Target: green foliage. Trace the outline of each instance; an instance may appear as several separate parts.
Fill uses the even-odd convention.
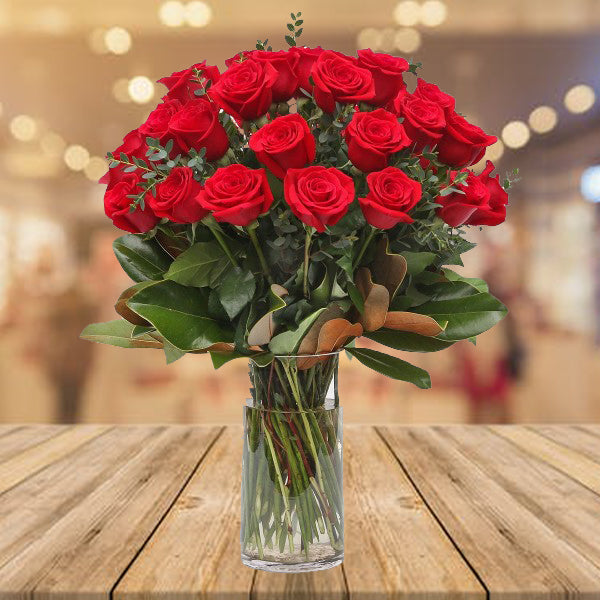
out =
[[[123,348],[160,348],[162,343],[147,333],[134,336],[136,326],[122,319],[107,322],[90,324],[80,334],[81,339],[98,343],[107,344]]]
[[[113,249],[116,257],[123,269],[133,281],[140,282],[148,280],[160,280],[171,265],[172,260],[155,239],[145,239],[137,234],[127,234],[113,241]]]
[[[408,332],[397,331],[386,329],[381,329],[376,331],[364,334],[368,338],[383,345],[402,351],[427,353],[430,352],[435,352],[446,349],[456,342],[443,340],[436,337],[430,337]]]
[[[287,24],[287,28],[291,35],[285,35],[285,40],[290,47],[293,47],[297,45],[297,40],[301,35],[303,31],[302,26],[304,21],[300,18],[302,13],[298,12],[297,14],[291,13],[292,22]]]
[[[256,282],[254,274],[249,270],[244,271],[236,268],[231,268],[225,275],[217,288],[217,292],[220,302],[230,319],[234,319],[248,304],[253,298],[256,288]]]

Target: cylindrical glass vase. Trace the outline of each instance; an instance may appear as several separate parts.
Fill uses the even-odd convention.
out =
[[[269,365],[261,367],[250,361],[250,370],[252,399],[244,409],[244,444],[242,482],[241,554],[243,563],[251,567],[270,571],[297,572],[326,569],[340,564],[343,559],[342,422],[337,392],[338,353],[317,356],[277,357]]]

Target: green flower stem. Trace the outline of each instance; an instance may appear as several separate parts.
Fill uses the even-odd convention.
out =
[[[255,230],[253,227],[247,227],[246,230],[248,233],[256,252],[264,274],[271,285],[273,281],[268,265],[257,238]]]
[[[313,231],[313,227],[307,227],[306,232],[304,250],[303,277],[303,294],[306,299],[310,298],[309,297],[308,282],[308,274],[310,255],[310,249],[311,239]]]
[[[371,226],[369,233],[366,238],[361,248],[353,265],[353,270],[359,266],[362,259],[366,250],[373,238],[377,231],[377,229]]]
[[[219,229],[215,227],[209,225],[209,228],[217,241],[227,256],[232,265],[237,269],[239,269],[239,265],[233,254],[227,244],[224,237]]]

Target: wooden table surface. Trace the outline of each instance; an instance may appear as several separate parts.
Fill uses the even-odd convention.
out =
[[[351,426],[344,429],[346,559],[340,568],[292,576],[255,571],[240,564],[239,506],[242,435],[241,427],[157,426],[18,426],[0,428],[0,598],[147,599],[322,599],[376,600],[380,598],[505,598],[516,599],[600,598],[600,426],[480,427],[476,426],[402,427]]]

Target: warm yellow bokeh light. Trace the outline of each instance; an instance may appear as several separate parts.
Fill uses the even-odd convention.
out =
[[[88,164],[90,160],[90,156],[87,149],[80,145],[71,145],[65,150],[64,157],[65,164],[72,170],[77,171],[83,170]]]
[[[440,0],[428,0],[421,5],[420,15],[420,19],[423,25],[431,27],[435,27],[441,25],[446,20],[447,14],[447,6]]]
[[[129,80],[126,78],[118,78],[114,83],[112,87],[112,92],[113,96],[118,102],[123,103],[127,103],[131,102],[131,98],[129,92]]]
[[[539,134],[547,133],[556,127],[558,120],[558,116],[556,110],[549,106],[539,106],[532,111],[528,118],[529,125],[533,131]]]
[[[419,3],[413,0],[403,0],[396,5],[393,15],[395,21],[400,25],[410,27],[418,24],[421,14],[421,7]]]
[[[49,131],[43,135],[40,140],[40,146],[43,153],[48,156],[53,157],[57,157],[62,155],[66,147],[66,143],[62,137],[58,133]]]
[[[199,0],[194,0],[185,5],[185,19],[190,26],[197,27],[203,27],[209,24],[212,18],[212,9],[207,3]]]
[[[379,49],[386,53],[390,53],[394,51],[396,43],[395,41],[396,33],[395,29],[391,28],[385,28],[380,31]]]
[[[154,84],[147,76],[137,76],[129,80],[128,87],[128,92],[132,101],[138,104],[145,104],[152,100],[154,93]]]
[[[421,35],[419,31],[413,28],[403,28],[396,31],[394,42],[397,49],[401,52],[408,53],[415,52],[421,46]]]
[[[126,54],[131,49],[132,41],[130,33],[125,29],[121,27],[112,27],[105,32],[104,37],[104,43],[109,52],[119,55]]]
[[[36,121],[31,117],[27,115],[19,115],[10,120],[9,129],[14,138],[24,142],[34,140],[38,133],[38,127]]]
[[[487,148],[485,156],[485,159],[493,162],[494,163],[499,160],[503,156],[504,152],[504,144],[499,138],[496,142]]]
[[[106,29],[98,27],[92,30],[88,37],[88,42],[89,46],[93,53],[98,54],[106,54],[108,51],[105,41]]]
[[[370,48],[370,49],[374,50],[379,48],[381,36],[380,31],[374,28],[370,27],[369,28],[365,28],[360,31],[357,37],[357,44],[360,49]]]
[[[565,106],[570,112],[578,114],[586,112],[594,105],[596,98],[595,91],[591,86],[584,84],[580,84],[569,89],[564,98],[564,102]]]
[[[176,0],[169,0],[161,4],[159,11],[159,18],[162,24],[171,27],[176,27],[181,26],[185,23],[186,15],[186,10],[184,4]]]
[[[530,138],[530,130],[525,122],[516,120],[510,122],[503,128],[501,136],[504,143],[509,148],[517,149],[526,145]]]
[[[107,161],[103,158],[98,156],[94,156],[89,159],[87,164],[84,168],[84,173],[87,178],[91,181],[97,182],[108,170],[108,165]]]

